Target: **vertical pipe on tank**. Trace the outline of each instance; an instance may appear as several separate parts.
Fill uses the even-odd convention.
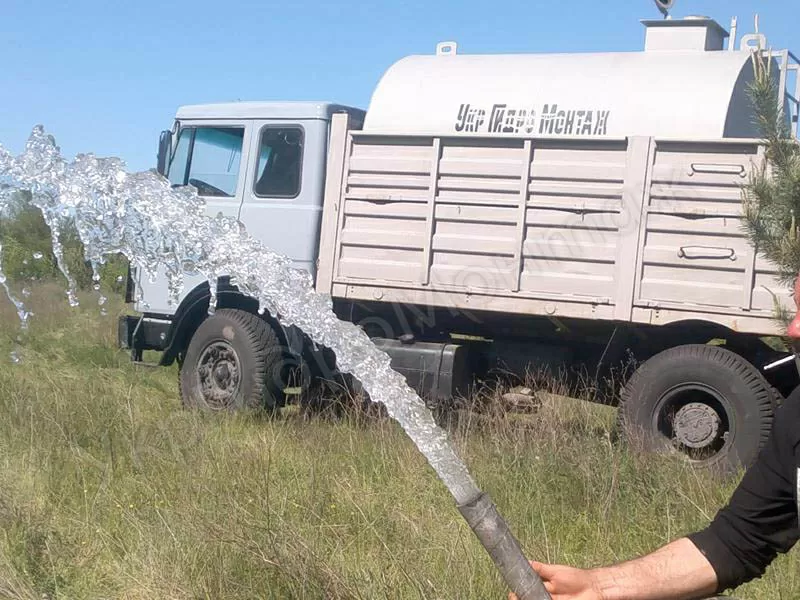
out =
[[[788,75],[790,68],[789,50],[787,49],[780,52],[779,54],[781,62],[780,67],[779,89],[778,96],[778,106],[780,110],[783,110],[787,100],[787,93]]]
[[[738,17],[734,16],[731,21],[728,51],[734,51],[736,50],[738,22]]]
[[[795,119],[792,125],[792,132],[795,138],[800,138],[800,61],[799,63],[795,57],[796,67],[794,70],[795,74],[795,87],[794,100],[795,104],[793,114]]]

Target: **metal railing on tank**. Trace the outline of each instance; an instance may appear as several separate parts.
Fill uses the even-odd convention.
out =
[[[779,98],[782,99],[784,110],[789,121],[792,134],[795,138],[800,138],[800,59],[789,50],[783,50],[781,51],[775,51],[770,53],[771,57],[775,58],[780,62],[781,72],[779,86]],[[793,92],[788,91],[793,88]]]

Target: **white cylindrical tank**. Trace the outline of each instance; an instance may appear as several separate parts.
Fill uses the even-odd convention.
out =
[[[757,137],[747,90],[754,75],[750,51],[721,51],[720,27],[712,20],[691,20],[673,26],[676,44],[669,46],[669,27],[659,22],[646,52],[506,55],[460,55],[456,53],[406,57],[389,68],[375,90],[364,124],[364,130],[441,135],[476,135],[619,137],[641,135],[665,138],[702,139]],[[717,35],[718,42],[708,42],[708,36],[689,36],[699,27]]]

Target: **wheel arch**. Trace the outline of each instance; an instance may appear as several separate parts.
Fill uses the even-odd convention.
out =
[[[716,322],[697,319],[688,319],[674,322],[660,326],[650,327],[641,331],[641,335],[634,336],[634,353],[638,362],[644,362],[660,353],[675,347],[698,344],[703,345],[719,345],[740,356],[758,368],[762,362],[785,354],[771,347],[757,334],[739,332]],[[711,343],[720,339],[722,343]]]
[[[687,319],[669,323],[658,328],[660,333],[659,340],[663,346],[655,354],[672,347],[693,344],[706,344],[715,339],[727,339],[742,335],[727,327],[716,322],[699,319]]]
[[[787,363],[778,368],[768,371],[763,368],[768,364],[785,357],[792,351],[783,351],[774,347],[765,341],[766,336],[753,333],[743,333],[714,322],[699,320],[685,320],[666,325],[661,348],[643,359],[646,360],[663,351],[673,347],[691,344],[708,344],[715,339],[721,339],[726,342],[719,345],[744,359],[760,372],[783,397],[789,394],[800,382],[800,377],[794,363]]]
[[[608,379],[600,390],[604,402],[614,405],[618,403],[619,396],[638,366],[667,350],[688,345],[717,345],[736,354],[751,364],[784,396],[800,383],[800,378],[793,363],[767,372],[762,368],[771,362],[784,357],[788,354],[770,346],[757,334],[739,332],[716,322],[699,319],[685,319],[662,325],[629,325],[624,330],[624,340],[616,344],[614,350],[604,355],[604,362],[598,372]],[[608,375],[613,371],[613,376]]]
[[[210,301],[210,288],[207,281],[193,288],[185,297],[178,307],[173,317],[164,345],[164,350],[159,363],[162,366],[170,366],[185,351],[194,333],[200,325],[208,316],[208,309]],[[242,294],[236,286],[231,285],[229,277],[223,277],[218,280],[216,308],[225,308],[238,309],[254,314],[258,314],[259,303],[255,298]],[[261,317],[271,325],[284,345],[288,344],[286,333],[276,318],[265,311]]]

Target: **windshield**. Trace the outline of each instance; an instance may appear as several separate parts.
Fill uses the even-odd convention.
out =
[[[175,186],[192,185],[198,189],[198,194],[203,196],[232,197],[236,195],[244,134],[244,129],[240,127],[187,127],[180,130],[168,173],[169,181]]]

